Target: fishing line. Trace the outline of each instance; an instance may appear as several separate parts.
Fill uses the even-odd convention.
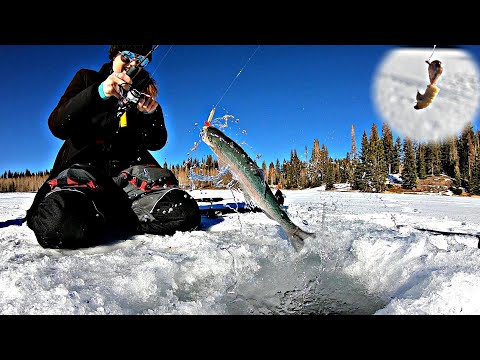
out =
[[[428,59],[427,62],[429,62],[433,55],[436,47],[436,46],[435,44],[432,52],[432,53]]]
[[[230,84],[227,89],[221,97],[214,107],[215,110],[226,94],[229,91],[233,84],[243,71],[247,65],[253,57],[260,47],[260,44],[255,50],[247,61]]]
[[[246,62],[237,74],[230,84],[226,90],[212,109],[206,122],[204,123],[209,125],[213,117],[217,107],[222,100],[238,78],[248,64],[256,53],[260,47],[260,45],[257,46],[257,47],[250,56]],[[227,122],[228,117],[233,117],[230,115],[225,115],[222,119],[226,120],[225,127]],[[195,150],[199,143],[195,142],[195,146],[194,147],[191,151]],[[200,140],[202,137],[202,131],[201,129],[200,136]],[[187,166],[189,162],[188,162],[184,164]],[[189,180],[193,181],[191,178]]]
[[[153,75],[157,70],[167,56],[173,46],[174,45],[171,45],[167,52],[164,55],[160,62],[155,69],[151,74],[152,77]]]

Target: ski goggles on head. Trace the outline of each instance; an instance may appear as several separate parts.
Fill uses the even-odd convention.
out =
[[[125,50],[120,52],[121,58],[122,61],[127,64],[136,59],[138,64],[141,64],[142,67],[146,66],[149,62],[150,61],[147,57],[128,51]]]

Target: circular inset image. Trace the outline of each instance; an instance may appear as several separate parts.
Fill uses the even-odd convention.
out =
[[[479,102],[480,84],[477,66],[472,56],[465,50],[458,48],[450,48],[444,49],[432,46],[432,48],[403,48],[390,51],[385,57],[377,69],[373,83],[373,97],[376,108],[382,119],[390,125],[392,129],[401,135],[415,141],[426,142],[438,142],[456,135],[472,122],[477,113]],[[430,88],[429,65],[427,59],[430,63],[439,60],[443,69],[437,77],[435,85],[435,92]],[[417,91],[422,96],[426,97],[427,107],[415,108],[417,104]]]

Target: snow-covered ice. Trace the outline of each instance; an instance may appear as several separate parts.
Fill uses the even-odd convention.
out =
[[[307,240],[304,249],[298,253],[293,250],[280,226],[261,212],[240,214],[232,213],[216,219],[204,218],[201,230],[167,236],[139,235],[104,246],[75,250],[43,249],[36,241],[34,234],[26,225],[0,228],[0,314],[313,314],[480,314],[480,251],[477,237],[465,235],[441,235],[418,230],[419,228],[475,234],[480,233],[480,198],[433,195],[379,194],[338,191],[332,192],[317,188],[298,191],[284,190],[286,210],[291,219],[303,229],[317,234],[317,238]],[[0,222],[24,216],[34,197],[33,193],[0,193]],[[196,197],[232,196],[229,190],[189,191]]]

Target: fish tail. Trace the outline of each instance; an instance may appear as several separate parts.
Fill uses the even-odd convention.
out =
[[[417,90],[416,100],[418,101],[422,101],[424,99],[424,95],[422,94]]]
[[[429,84],[431,85],[428,85],[426,90],[424,94],[422,96],[417,90],[417,104],[413,107],[416,109],[423,109],[429,106],[434,100],[439,92],[439,88],[438,88],[434,85]]]
[[[288,236],[290,241],[295,250],[298,252],[303,248],[304,244],[304,240],[308,238],[314,238],[317,236],[313,233],[309,233],[304,231],[300,229],[288,234]]]

